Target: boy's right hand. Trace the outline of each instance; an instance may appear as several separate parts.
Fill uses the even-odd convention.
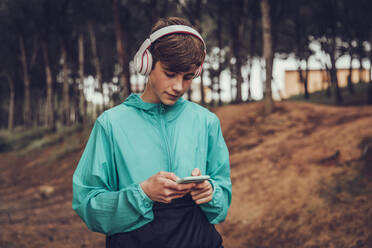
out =
[[[142,189],[151,200],[164,203],[170,203],[173,199],[182,197],[186,194],[190,192],[195,185],[195,183],[185,184],[179,184],[175,182],[179,179],[174,173],[168,172],[164,172],[162,171],[152,176],[145,181],[140,184]]]

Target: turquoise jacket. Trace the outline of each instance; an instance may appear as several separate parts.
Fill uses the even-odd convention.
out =
[[[213,197],[212,201],[200,205],[210,223],[215,224],[225,220],[231,201],[231,187],[229,153],[222,134],[218,117],[207,109],[197,104],[181,98],[173,105],[165,105],[161,103],[149,103],[142,100],[139,94],[132,93],[123,103],[104,112],[96,120],[83,153],[73,176],[73,196],[72,207],[91,230],[109,235],[121,232],[127,232],[138,228],[153,220],[152,201],[143,191],[139,184],[160,171],[174,172],[178,177],[190,176],[193,169],[198,167],[203,175],[209,175],[213,190]]]

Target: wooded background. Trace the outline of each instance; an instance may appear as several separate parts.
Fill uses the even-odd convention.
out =
[[[280,58],[295,57],[298,62],[300,80],[305,88],[305,97],[309,97],[307,90],[307,63],[314,52],[309,46],[310,43],[318,43],[325,55],[321,65],[328,71],[330,82],[327,92],[329,96],[334,95],[338,104],[342,104],[343,99],[339,89],[336,71],[336,61],[343,56],[350,56],[350,74],[352,60],[358,60],[361,68],[364,60],[371,64],[372,54],[372,20],[368,17],[372,10],[372,2],[368,0],[219,0],[81,0],[0,0],[0,128],[12,129],[16,126],[28,127],[43,126],[51,130],[56,130],[58,126],[66,126],[79,123],[89,123],[102,111],[121,102],[132,92],[138,92],[138,80],[133,70],[132,59],[139,46],[149,34],[152,25],[159,17],[178,16],[187,18],[200,32],[205,39],[207,47],[207,56],[200,84],[201,89],[207,86],[213,91],[213,102],[205,102],[204,90],[201,91],[201,104],[215,106],[225,104],[221,99],[221,72],[226,71],[230,77],[230,86],[236,92],[231,103],[242,103],[242,85],[247,83],[248,97],[245,101],[252,101],[250,84],[253,59],[261,59],[264,65],[265,75],[263,85],[266,110],[271,111],[273,104],[271,90],[272,67],[274,57]],[[100,107],[88,102],[84,83],[90,76],[95,81],[95,91],[101,93],[106,100]],[[372,81],[368,89],[369,103],[372,103]],[[348,91],[353,92],[353,86],[350,82]],[[191,91],[187,95],[191,101]]]

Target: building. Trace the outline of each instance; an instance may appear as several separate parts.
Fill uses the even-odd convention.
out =
[[[297,70],[286,70],[285,73],[285,85],[283,94],[283,98],[287,98],[291,96],[300,94],[304,94],[304,86],[300,81],[299,74]],[[330,80],[329,73],[325,70],[321,70],[309,70],[308,81],[308,92],[312,93],[316,91],[324,90],[328,87],[328,83]],[[370,74],[369,69],[364,69],[361,71],[358,69],[352,69],[352,83],[366,82],[370,82]],[[338,83],[339,87],[346,87],[347,85],[349,73],[349,69],[337,69],[337,75]]]

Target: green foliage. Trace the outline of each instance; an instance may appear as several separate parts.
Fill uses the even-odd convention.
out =
[[[0,152],[3,152],[22,149],[26,147],[35,140],[39,139],[43,137],[47,131],[45,128],[36,127],[36,128],[29,129],[17,128],[16,129],[11,131],[5,130],[1,130],[0,133]]]
[[[34,124],[46,121],[44,114],[45,110],[46,86],[45,64],[42,43],[46,42],[55,100],[54,109],[62,109],[63,97],[68,94],[63,91],[62,82],[61,50],[63,46],[66,50],[66,64],[68,71],[70,105],[78,105],[79,99],[78,89],[84,87],[79,79],[78,37],[83,37],[84,59],[81,63],[86,77],[96,77],[90,34],[88,30],[88,23],[92,24],[95,35],[96,45],[103,82],[108,89],[108,96],[111,100],[115,95],[120,95],[117,78],[118,74],[117,41],[112,12],[112,1],[84,0],[77,1],[63,0],[59,1],[37,0],[1,0],[0,5],[1,54],[0,69],[0,128],[8,126],[9,96],[9,83],[4,74],[8,75],[14,83],[15,90],[15,113],[22,113],[25,108],[24,69],[21,64],[20,39],[24,40],[26,66],[30,84],[31,106],[31,114]],[[208,57],[205,64],[213,85],[218,82],[221,71],[229,71],[233,78],[239,70],[238,66],[247,66],[253,57],[262,57],[261,20],[260,1],[254,0],[216,0],[158,0],[120,0],[118,4],[126,60],[126,68],[129,74],[133,73],[130,63],[139,46],[148,35],[153,24],[159,17],[176,16],[185,17],[200,29],[207,44]],[[372,25],[368,18],[372,8],[371,0],[352,1],[342,0],[313,1],[309,0],[269,0],[273,49],[276,57],[286,58],[293,55],[300,62],[308,59],[314,53],[309,47],[310,42],[317,42],[327,55],[318,59],[324,69],[332,69],[340,56],[347,54],[358,60],[371,61],[371,43]],[[0,136],[0,150],[12,150],[11,141]],[[14,125],[23,125],[23,114],[15,114]],[[60,123],[62,115],[57,115],[55,121]],[[235,67],[238,56],[242,61]],[[82,118],[74,118],[75,123]],[[245,72],[244,79],[249,76]]]
[[[30,129],[17,128],[17,129],[11,131],[5,130],[0,130],[0,153],[5,152],[12,151],[16,151],[20,153],[20,155],[25,154],[28,152],[33,151],[57,144],[63,142],[66,138],[71,136],[75,133],[82,130],[85,127],[81,125],[75,125],[68,127],[62,127],[56,132],[52,132],[45,128],[38,127]]]

